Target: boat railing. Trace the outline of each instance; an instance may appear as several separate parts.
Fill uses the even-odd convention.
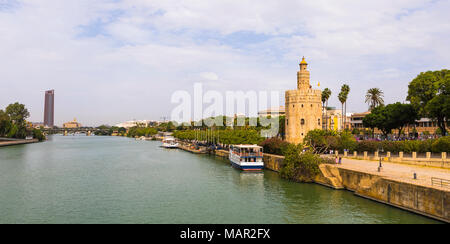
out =
[[[263,155],[263,153],[262,152],[252,153],[242,153],[234,152],[233,150],[233,154],[234,154],[241,157],[262,157]]]

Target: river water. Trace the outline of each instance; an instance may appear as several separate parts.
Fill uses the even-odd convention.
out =
[[[277,173],[266,171],[262,173],[243,173],[231,167],[228,161],[209,156],[192,154],[179,150],[169,150],[160,148],[160,142],[152,141],[137,141],[128,138],[114,137],[59,136],[50,136],[48,142],[0,148],[0,223],[178,223],[183,224],[206,223],[355,223],[438,223],[431,219],[355,196],[351,192],[334,190],[315,184],[302,184],[290,182],[280,178]]]

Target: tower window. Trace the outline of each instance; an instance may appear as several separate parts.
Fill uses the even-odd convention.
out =
[[[302,103],[301,107],[303,108],[304,106]]]
[[[305,120],[303,119],[301,119],[301,125],[304,125],[305,124]]]
[[[320,119],[318,119],[318,120],[318,124],[320,127],[321,123]]]

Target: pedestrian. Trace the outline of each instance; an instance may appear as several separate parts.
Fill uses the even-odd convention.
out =
[[[342,162],[342,158],[340,156],[339,158],[339,164],[343,163]]]
[[[340,163],[338,161],[338,157],[336,155],[335,160],[336,164]]]

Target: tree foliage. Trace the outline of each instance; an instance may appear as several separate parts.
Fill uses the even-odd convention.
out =
[[[261,143],[264,139],[260,135],[259,131],[252,129],[235,129],[237,130],[229,129],[223,130],[195,130],[177,131],[173,133],[175,137],[181,140],[187,140],[208,141],[213,142],[230,145],[243,144],[257,144]]]
[[[313,152],[319,154],[327,153],[330,150],[337,150],[341,151],[341,152],[345,150],[352,151],[356,148],[357,144],[356,140],[353,135],[349,132],[345,131],[338,133],[333,132],[335,131],[313,130],[306,135],[304,141],[305,145]]]
[[[27,135],[32,135],[37,134],[39,138],[36,139],[42,139],[43,135],[39,134],[31,129],[27,128],[26,124],[26,120],[30,115],[24,104],[16,103],[8,105],[4,111],[0,109],[0,136],[5,136],[11,138],[23,139],[27,137]]]
[[[5,136],[9,131],[12,125],[11,120],[8,114],[2,110],[0,110],[0,136]]]
[[[263,147],[265,153],[273,154],[278,155],[283,155],[289,143],[277,137],[273,137],[275,138],[270,138],[265,140],[259,144],[259,145]]]
[[[130,137],[140,137],[144,136],[147,137],[152,136],[158,133],[158,131],[156,128],[150,127],[133,127],[129,129],[128,132],[127,136]]]
[[[319,165],[325,161],[319,155],[309,151],[303,152],[303,146],[290,144],[287,147],[285,151],[285,158],[282,165],[280,172],[280,176],[287,179],[294,181],[301,182],[312,182],[315,176],[320,173]]]
[[[366,95],[365,102],[369,104],[369,110],[372,110],[378,106],[383,105],[384,105],[384,100],[383,98],[384,94],[382,90],[378,88],[371,88],[367,91]]]
[[[416,119],[418,119],[418,114],[415,108],[410,104],[395,103],[385,106],[381,105],[373,109],[370,114],[366,115],[363,120],[363,125],[368,128],[372,129],[377,128],[382,131],[383,135],[387,136],[394,129],[398,129],[400,134],[405,126],[409,124],[414,124]]]
[[[408,87],[408,94],[407,99],[418,111],[421,116],[437,120],[438,127],[442,130],[443,135],[447,135],[446,124],[450,117],[450,70],[445,69],[438,71],[430,71],[419,74],[413,81],[411,81]]]
[[[24,104],[19,104],[17,101],[16,103],[8,105],[6,108],[5,112],[7,113],[14,124],[19,125],[24,124],[26,119],[27,118],[31,115],[30,114],[26,108]]]

